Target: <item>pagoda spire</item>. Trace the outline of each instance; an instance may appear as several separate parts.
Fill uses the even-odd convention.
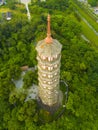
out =
[[[45,42],[48,43],[52,43],[51,31],[50,26],[50,15],[48,13],[47,22],[47,37],[45,38]]]

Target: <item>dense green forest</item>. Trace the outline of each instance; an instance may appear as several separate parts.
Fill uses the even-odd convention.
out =
[[[88,0],[88,3],[92,6],[97,6],[98,4],[98,0]]]
[[[40,1],[33,2],[29,5],[31,16],[31,21],[28,21],[26,14],[25,7],[17,3],[10,3],[10,8],[12,12],[12,18],[10,21],[2,20],[0,22],[0,130],[61,130],[98,130],[98,49],[94,47],[92,42],[87,42],[81,37],[82,33],[82,28],[80,23],[81,19],[74,11],[71,3],[67,0],[52,0],[48,0],[45,2],[38,2]],[[33,72],[29,72],[24,78],[24,84],[23,88],[17,90],[13,81],[19,79],[21,74],[20,66],[28,65],[29,67],[33,67],[37,65],[36,56],[36,52],[35,47],[38,41],[44,39],[46,36],[47,14],[49,13],[51,14],[51,23],[52,37],[60,42],[63,46],[62,50],[61,67],[61,79],[67,82],[68,86],[69,86],[68,101],[66,105],[66,109],[63,114],[59,119],[49,123],[43,123],[39,120],[39,116],[37,110],[37,104],[35,100],[29,100],[25,102],[27,95],[24,91],[33,83],[37,83],[37,71]],[[8,7],[6,4],[3,8]],[[15,13],[20,10],[20,13]]]

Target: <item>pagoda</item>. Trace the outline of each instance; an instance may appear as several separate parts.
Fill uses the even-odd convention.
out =
[[[62,46],[57,40],[52,38],[51,36],[50,21],[50,15],[48,15],[47,22],[47,37],[44,39],[38,42],[38,43],[36,47],[37,52],[38,68],[38,82],[39,80],[38,89],[38,100],[39,100],[42,107],[47,109],[48,110],[54,108],[58,108],[58,107],[61,103],[61,99],[60,82],[60,68],[61,52]]]

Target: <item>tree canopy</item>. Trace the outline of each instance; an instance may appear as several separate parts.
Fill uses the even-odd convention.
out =
[[[98,0],[88,0],[88,3],[92,6],[97,6],[98,2]]]
[[[82,34],[80,22],[74,14],[70,9],[69,4],[67,0],[59,1],[61,0],[55,1],[47,0],[47,2],[41,2],[43,3],[37,1],[32,3],[29,7],[31,12],[31,21],[29,22],[23,14],[22,19],[20,14],[16,14],[20,17],[16,18],[15,12],[13,12],[13,19],[10,21],[3,21],[3,23],[0,23],[0,105],[0,130],[39,130],[60,130],[64,129],[69,130],[98,130],[98,93],[98,51],[93,46],[91,42],[89,43],[83,39],[82,40],[81,34]],[[18,80],[21,75],[21,66],[27,65],[30,67],[36,67],[37,63],[36,58],[36,52],[35,47],[38,41],[44,39],[46,36],[46,18],[49,11],[51,15],[51,23],[52,37],[60,42],[63,46],[62,50],[61,65],[61,71],[60,75],[62,80],[66,81],[69,87],[68,101],[66,105],[66,109],[62,116],[57,120],[52,121],[54,122],[44,124],[40,121],[39,117],[38,108],[36,100],[30,100],[26,101],[27,94],[24,90],[30,87],[32,83],[37,84],[37,71],[32,72],[32,71],[27,72],[24,78],[24,85],[22,89],[17,89],[13,80]],[[15,6],[19,6],[17,3]]]

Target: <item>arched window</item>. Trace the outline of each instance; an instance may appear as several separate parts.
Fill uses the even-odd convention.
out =
[[[47,58],[44,56],[40,57],[44,60]]]
[[[46,89],[46,86],[44,86],[42,87]]]
[[[43,77],[46,77],[46,74],[42,74]]]
[[[49,85],[53,83],[49,81],[48,83]]]
[[[54,68],[57,68],[58,65],[56,64],[55,63]]]
[[[57,80],[58,79],[53,80],[56,82]]]
[[[52,78],[54,76],[52,75],[48,75],[48,78]]]
[[[54,75],[56,76],[57,75],[57,71]]]
[[[55,57],[56,58],[59,56],[56,54]]]
[[[48,70],[51,70],[49,71],[53,70],[53,67],[48,67]]]
[[[48,57],[48,61],[53,61],[53,57]]]
[[[48,82],[44,80],[43,83],[46,84]]]
[[[43,67],[41,68],[46,69],[46,66],[44,65],[41,66]]]

